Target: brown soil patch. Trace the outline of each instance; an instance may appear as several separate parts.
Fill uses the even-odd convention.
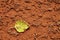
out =
[[[60,0],[0,0],[0,40],[60,40]],[[16,32],[17,31],[13,28],[14,26],[14,24],[16,20],[23,20],[27,22],[30,26],[30,28],[26,31],[24,33],[20,33]]]

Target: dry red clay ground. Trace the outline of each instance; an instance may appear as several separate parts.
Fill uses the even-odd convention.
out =
[[[60,40],[60,0],[0,0],[0,40]],[[26,32],[20,33],[19,33],[13,28],[15,23],[17,20],[23,20],[27,22],[30,26],[29,25],[30,28],[25,31]]]

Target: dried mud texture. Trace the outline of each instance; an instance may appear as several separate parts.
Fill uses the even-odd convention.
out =
[[[60,0],[0,0],[0,40],[60,40]],[[27,22],[30,26],[30,28],[24,32],[23,33],[19,33],[13,28],[14,26],[14,22],[15,24],[16,20],[23,20]]]

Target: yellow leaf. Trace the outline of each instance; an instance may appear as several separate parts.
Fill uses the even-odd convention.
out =
[[[28,30],[29,26],[25,21],[19,20],[17,22],[16,20],[15,26],[14,26],[18,33],[19,32],[24,32],[27,28]]]

